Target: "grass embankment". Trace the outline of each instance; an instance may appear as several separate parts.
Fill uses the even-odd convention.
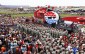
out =
[[[15,11],[9,11],[3,10],[5,11],[1,10],[0,9],[0,14],[11,14],[11,15],[13,18],[18,17],[24,16],[28,17],[32,17],[33,15],[33,13],[22,13]]]
[[[23,16],[28,17],[32,17],[33,15],[33,13],[29,13],[25,14],[24,13],[22,14],[13,14],[10,16],[15,17],[19,17]]]
[[[33,15],[33,13],[20,13],[16,11],[10,11],[4,10],[0,10],[0,14],[12,14],[10,15],[14,18],[23,16],[28,17],[32,17]],[[61,18],[71,16],[84,16],[84,15],[72,14],[60,14]]]

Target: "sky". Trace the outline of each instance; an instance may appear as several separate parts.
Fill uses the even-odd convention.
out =
[[[0,0],[0,4],[5,5],[27,5],[35,7],[36,6],[44,6],[48,5],[53,6],[85,6],[85,0]]]

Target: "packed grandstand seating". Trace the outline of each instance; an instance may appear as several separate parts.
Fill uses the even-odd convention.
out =
[[[0,21],[2,25],[0,27],[0,54],[85,54],[85,32],[81,31],[81,27],[83,27],[83,25],[77,25],[78,27],[78,31],[72,32],[73,33],[68,33],[68,31],[62,28],[58,29],[58,28],[49,27],[49,26],[47,27],[41,24],[37,24],[32,22],[27,23],[26,21],[25,23],[25,18],[21,18],[11,19],[13,18],[9,19],[11,18],[4,19],[5,21],[4,20],[2,24],[1,19],[3,18],[0,18]],[[9,27],[6,25],[9,25],[9,23],[13,25]],[[8,23],[5,25],[3,24]]]

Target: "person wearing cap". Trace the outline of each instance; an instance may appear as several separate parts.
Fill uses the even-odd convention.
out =
[[[5,52],[6,51],[6,47],[2,46],[1,49],[2,52]]]
[[[71,48],[73,49],[73,54],[77,54],[76,53],[78,50],[79,49],[75,47]]]
[[[27,51],[27,49],[26,45],[22,45],[21,48],[22,53],[25,53],[23,52]]]

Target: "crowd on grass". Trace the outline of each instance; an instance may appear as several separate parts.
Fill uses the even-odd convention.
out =
[[[10,21],[14,21],[12,22],[16,23],[16,25],[8,27],[9,26],[4,25],[4,24],[0,26],[0,54],[85,54],[85,38],[84,31],[83,33],[80,29],[80,26],[76,32],[74,32],[68,33],[68,31],[62,28],[58,29],[57,28],[47,27],[41,24],[37,24],[32,22],[26,23],[28,22],[24,22],[22,21],[26,19],[20,18],[22,19],[13,20],[9,19],[11,20],[6,20],[10,22]],[[4,22],[6,22],[5,20]]]

